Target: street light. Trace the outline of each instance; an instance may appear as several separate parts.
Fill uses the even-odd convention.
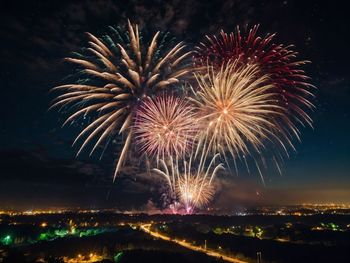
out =
[[[262,253],[261,252],[257,252],[257,263],[262,263]]]

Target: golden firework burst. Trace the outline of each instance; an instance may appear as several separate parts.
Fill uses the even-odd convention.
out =
[[[270,140],[275,139],[284,146],[277,133],[279,129],[276,120],[283,116],[284,109],[279,106],[274,91],[274,86],[268,82],[269,76],[260,73],[258,65],[250,64],[240,66],[236,60],[223,67],[217,72],[213,70],[209,65],[206,73],[195,74],[198,84],[198,88],[194,93],[193,101],[197,110],[199,117],[200,128],[199,141],[198,145],[204,148],[207,153],[213,153],[220,152],[226,159],[226,152],[230,153],[234,159],[240,154],[249,154],[252,149],[259,151],[265,140]]]
[[[52,107],[59,107],[65,109],[71,113],[64,124],[70,123],[88,115],[94,119],[76,138],[74,144],[82,139],[82,144],[77,155],[95,139],[90,155],[95,151],[97,147],[107,142],[113,137],[120,134],[125,135],[124,145],[116,165],[114,179],[124,162],[133,137],[131,128],[138,105],[145,97],[153,95],[164,89],[180,82],[181,78],[191,71],[186,61],[192,52],[186,52],[184,43],[180,42],[174,45],[169,44],[167,34],[156,33],[147,47],[143,45],[140,35],[138,25],[132,26],[128,20],[127,32],[124,34],[116,28],[110,27],[111,33],[99,38],[87,32],[89,40],[89,47],[84,49],[82,53],[75,53],[74,57],[66,58],[66,61],[73,63],[78,66],[78,71],[74,82],[56,87],[52,89],[64,93],[54,99]]]

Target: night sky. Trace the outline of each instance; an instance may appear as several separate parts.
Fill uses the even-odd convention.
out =
[[[10,1],[2,3],[0,17],[1,53],[0,74],[1,95],[0,128],[0,209],[26,209],[70,206],[92,208],[114,207],[120,209],[152,210],[160,207],[159,188],[155,179],[146,174],[139,166],[126,167],[115,183],[111,183],[118,145],[111,146],[100,161],[98,153],[90,158],[87,153],[75,159],[76,149],[70,146],[81,127],[77,126],[61,128],[63,116],[54,111],[47,111],[53,96],[49,93],[50,88],[60,84],[72,68],[61,59],[87,43],[84,32],[103,33],[108,25],[124,25],[127,18],[151,33],[160,30],[168,30],[178,39],[194,45],[203,39],[205,34],[216,34],[222,29],[232,31],[237,26],[260,24],[260,34],[278,32],[275,41],[286,44],[295,44],[301,58],[313,61],[304,68],[312,78],[312,82],[317,88],[316,110],[311,115],[314,121],[314,128],[302,127],[302,143],[296,143],[297,152],[291,154],[291,158],[284,163],[282,177],[271,169],[264,171],[266,186],[262,185],[258,173],[222,176],[218,183],[219,192],[212,205],[226,211],[240,207],[263,204],[330,203],[350,203],[350,132],[349,101],[350,97],[349,34],[348,26],[350,22],[347,6],[339,1],[233,1],[195,1],[191,0],[149,1],[27,1],[24,5],[22,1]]]

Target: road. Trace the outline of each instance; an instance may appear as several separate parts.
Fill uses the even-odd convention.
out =
[[[162,239],[167,241],[176,243],[177,244],[192,250],[204,253],[208,255],[213,257],[220,258],[228,262],[237,263],[249,263],[236,258],[235,258],[228,256],[213,250],[205,249],[199,246],[196,246],[187,242],[175,239],[172,239],[167,236],[164,235],[150,230],[151,224],[144,224],[140,226],[141,230],[153,236],[154,237]]]

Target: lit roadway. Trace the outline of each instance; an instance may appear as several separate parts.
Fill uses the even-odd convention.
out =
[[[150,229],[151,224],[144,224],[140,226],[141,229],[154,237],[162,239],[168,241],[176,243],[182,246],[192,250],[202,252],[208,255],[213,257],[220,258],[226,261],[236,263],[248,263],[248,262],[240,260],[236,258],[230,257],[215,251],[202,248],[203,247],[193,245],[187,242],[175,239],[172,239],[167,236],[158,233],[151,230]]]

